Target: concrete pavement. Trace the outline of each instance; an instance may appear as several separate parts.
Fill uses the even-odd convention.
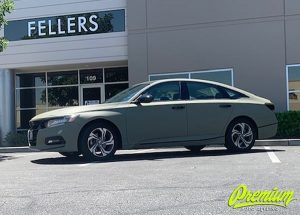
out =
[[[105,214],[160,214],[215,214],[299,214],[300,208],[300,185],[299,181],[300,173],[300,147],[273,146],[269,147],[255,147],[250,153],[238,154],[232,154],[220,147],[209,147],[198,153],[194,154],[182,148],[120,151],[113,162],[102,162],[87,163],[82,160],[69,160],[56,153],[0,153],[0,214]],[[240,184],[246,184],[250,190],[269,190],[275,187],[294,190],[296,201],[291,202],[288,208],[269,206],[262,206],[240,209],[233,209],[228,206],[228,199],[232,192]],[[274,155],[280,162],[275,162]]]

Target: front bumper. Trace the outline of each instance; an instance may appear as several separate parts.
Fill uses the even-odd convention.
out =
[[[78,151],[78,136],[80,132],[81,128],[79,125],[74,122],[70,123],[66,123],[63,125],[50,128],[32,129],[28,131],[28,140],[30,148],[33,149],[42,151],[65,152],[71,152]]]

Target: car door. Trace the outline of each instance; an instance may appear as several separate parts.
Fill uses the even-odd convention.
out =
[[[153,101],[149,103],[133,104],[131,106],[127,111],[127,127],[128,143],[131,145],[136,147],[145,145],[170,145],[175,144],[186,139],[187,135],[186,105],[181,99],[181,89],[179,81],[173,81],[171,82],[164,82],[153,86],[141,94],[149,94],[153,96]]]
[[[216,139],[224,136],[224,130],[229,120],[234,107],[231,100],[226,93],[224,89],[216,85],[206,83],[198,82],[185,82],[185,86],[187,90],[188,97],[187,108],[188,134],[189,138],[193,140],[205,140]]]

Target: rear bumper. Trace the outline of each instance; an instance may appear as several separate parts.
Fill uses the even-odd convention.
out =
[[[258,128],[258,139],[265,139],[270,138],[275,136],[277,132],[278,125],[279,124],[275,123],[273,124],[272,124],[264,126]]]

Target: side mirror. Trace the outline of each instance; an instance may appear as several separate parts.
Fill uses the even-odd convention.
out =
[[[137,100],[138,103],[151,103],[154,99],[152,95],[148,94],[144,94],[140,96]]]

